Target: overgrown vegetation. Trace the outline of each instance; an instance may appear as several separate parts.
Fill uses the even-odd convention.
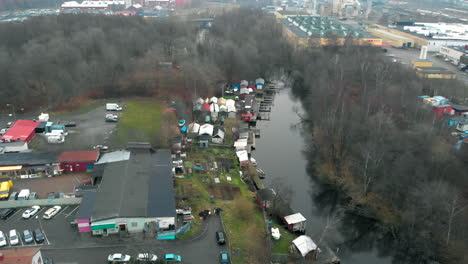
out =
[[[189,235],[196,234],[200,230],[202,223],[198,216],[198,212],[207,209],[223,208],[222,215],[232,254],[233,263],[261,263],[266,257],[264,224],[260,209],[254,203],[254,193],[248,190],[247,186],[241,181],[239,173],[239,166],[233,149],[212,147],[204,148],[198,148],[194,147],[190,152],[185,167],[191,167],[195,166],[203,168],[203,170],[195,171],[183,179],[177,179],[176,183],[177,195],[180,201],[178,206],[190,206],[195,217],[193,224],[193,230]],[[218,161],[218,169],[214,171],[213,164],[215,158],[224,160],[224,164]],[[213,182],[215,177],[220,178],[220,183]],[[227,177],[231,177],[231,181],[227,181]]]
[[[396,259],[401,263],[423,263],[436,260],[442,263],[463,263],[466,253],[459,248],[468,248],[467,229],[463,223],[468,219],[467,202],[464,192],[468,183],[462,172],[467,171],[466,155],[453,149],[456,140],[451,135],[445,121],[434,120],[430,107],[424,107],[416,97],[423,94],[448,96],[453,102],[463,102],[465,98],[465,86],[455,81],[424,81],[416,77],[413,71],[386,60],[379,53],[379,49],[347,46],[340,48],[327,48],[301,52],[294,90],[302,100],[306,113],[303,117],[306,124],[305,128],[309,144],[308,157],[317,177],[323,182],[336,186],[351,198],[352,211],[363,216],[377,219],[383,224],[384,230],[395,239],[398,250]]]
[[[126,147],[128,142],[149,142],[156,146],[167,146],[167,141],[163,139],[169,139],[168,135],[164,136],[162,132],[162,123],[166,123],[168,119],[171,120],[174,126],[176,123],[176,119],[173,113],[163,113],[163,109],[160,102],[137,100],[126,101],[124,105],[125,109],[120,116],[116,131],[112,134],[112,146],[115,148],[119,148]],[[171,128],[170,124],[165,124],[165,128]]]

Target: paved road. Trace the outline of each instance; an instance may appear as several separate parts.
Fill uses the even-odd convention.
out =
[[[201,234],[192,239],[185,240],[165,241],[159,241],[152,238],[143,238],[141,233],[130,239],[121,239],[117,236],[103,237],[92,237],[88,234],[78,234],[82,238],[70,237],[73,242],[54,244],[54,248],[47,246],[43,248],[43,255],[52,259],[57,263],[75,263],[79,264],[98,263],[106,263],[106,258],[108,254],[115,253],[124,253],[134,256],[138,253],[145,252],[152,252],[159,256],[162,256],[167,253],[174,253],[182,256],[183,263],[192,264],[198,264],[202,263],[211,264],[219,263],[218,257],[219,251],[226,250],[226,246],[221,246],[217,245],[215,237],[215,232],[221,229],[221,225],[218,216],[212,216],[208,221],[205,231]],[[53,244],[54,242],[53,238],[49,238]]]
[[[457,79],[461,80],[466,84],[468,84],[468,74],[460,71],[457,67],[449,62],[444,61],[444,59],[438,58],[435,55],[438,53],[428,53],[427,58],[433,61],[433,66],[438,67],[443,67],[457,74]],[[387,48],[388,51],[387,54],[393,54],[403,62],[411,67],[410,61],[419,58],[420,50],[416,49],[405,49],[391,48]]]

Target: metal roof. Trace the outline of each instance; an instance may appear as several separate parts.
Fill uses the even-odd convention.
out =
[[[28,152],[22,153],[6,153],[0,155],[0,166],[23,165],[30,165],[45,164],[54,163],[57,161],[58,153],[48,153]]]
[[[76,219],[89,219],[91,218],[95,203],[96,199],[96,189],[89,189],[91,190],[86,190],[82,191],[83,195],[83,197],[77,214]]]
[[[106,153],[103,154],[97,163],[94,164],[97,164],[95,165],[108,163],[121,161],[128,160],[130,157],[130,151],[122,150],[118,150],[120,151],[114,151]]]
[[[146,218],[157,217],[171,217],[175,216],[175,200],[172,179],[171,155],[169,150],[162,150],[152,151],[152,149],[131,149],[130,159],[125,161],[115,162],[106,164],[105,167],[102,182],[98,189],[95,206],[91,220],[96,221],[120,217],[142,217]]]
[[[94,162],[98,160],[99,154],[99,150],[88,150],[84,151],[70,151],[62,152],[59,157],[58,156],[57,162],[81,162],[92,161]]]

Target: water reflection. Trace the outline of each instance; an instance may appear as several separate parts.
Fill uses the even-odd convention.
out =
[[[322,235],[333,250],[337,250],[339,256],[344,263],[368,264],[381,263],[391,263],[390,239],[384,236],[379,226],[374,220],[360,217],[347,211],[347,201],[337,192],[331,188],[318,184],[313,176],[312,170],[305,157],[305,144],[299,130],[293,128],[301,120],[293,108],[301,109],[300,103],[292,99],[289,88],[277,94],[271,115],[271,121],[261,121],[256,125],[261,131],[261,137],[257,141],[257,147],[253,155],[267,175],[266,184],[272,184],[274,178],[283,178],[283,182],[290,186],[294,193],[291,199],[291,205],[294,210],[300,212],[308,219],[307,232],[313,239],[318,241]],[[328,222],[329,227],[324,235],[323,231]]]

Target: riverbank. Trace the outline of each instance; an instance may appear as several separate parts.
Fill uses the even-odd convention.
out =
[[[292,208],[302,213],[307,219],[307,234],[315,238],[320,238],[326,225],[330,210],[346,207],[342,203],[343,197],[336,198],[337,194],[329,189],[325,190],[319,182],[313,170],[309,168],[311,164],[304,153],[307,149],[308,139],[303,139],[304,131],[300,128],[301,118],[296,112],[302,113],[302,104],[291,93],[291,89],[283,89],[275,96],[275,103],[272,109],[270,121],[259,121],[256,127],[262,131],[261,137],[256,142],[257,148],[253,153],[258,162],[267,175],[265,182],[266,186],[277,186],[277,179],[283,179],[282,183],[293,191],[290,198]],[[379,263],[388,264],[392,263],[388,250],[388,244],[381,241],[382,236],[375,230],[374,223],[358,217],[349,216],[329,227],[324,237],[332,249],[336,252],[343,263],[360,264],[370,264]]]

